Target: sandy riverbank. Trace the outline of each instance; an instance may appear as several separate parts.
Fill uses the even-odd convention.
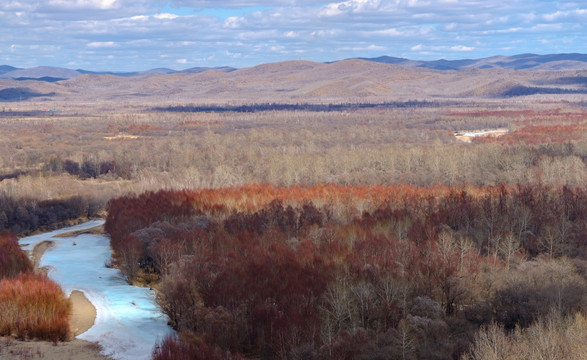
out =
[[[48,248],[54,246],[54,242],[50,241],[42,241],[34,247],[31,256],[35,272],[39,272],[46,273],[47,269],[41,268],[40,267],[40,262],[41,258],[45,252]]]
[[[31,359],[60,360],[74,359],[79,360],[108,360],[111,358],[100,355],[101,348],[99,344],[77,339],[65,342],[60,342],[56,344],[46,341],[19,341],[12,338],[2,337],[0,340],[0,360],[27,360]]]
[[[71,293],[70,298],[72,305],[72,314],[70,322],[70,327],[73,337],[83,333],[93,326],[97,314],[96,309],[86,297],[82,291],[75,290]],[[54,241],[42,241],[34,247],[32,254],[32,258],[35,269],[35,271],[44,272],[46,273],[47,269],[39,268],[40,260],[46,250],[54,245]]]
[[[70,296],[70,299],[72,303],[72,316],[70,322],[70,328],[73,336],[79,335],[90,329],[93,325],[97,314],[96,309],[86,297],[83,292],[77,290],[73,290]]]
[[[70,299],[72,303],[72,316],[70,322],[70,327],[73,337],[83,333],[93,326],[97,314],[96,309],[86,297],[83,292],[77,290],[73,290],[70,296]],[[39,268],[41,258],[47,249],[55,245],[53,241],[42,241],[33,248],[32,255],[33,263],[35,267],[35,271],[46,272],[47,269]]]

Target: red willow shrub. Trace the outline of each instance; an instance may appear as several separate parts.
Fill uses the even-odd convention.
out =
[[[32,265],[29,259],[19,246],[17,238],[12,233],[7,230],[0,231],[0,279],[5,278],[12,278],[23,272],[30,272],[32,269]]]
[[[587,191],[584,187],[510,186],[473,187],[355,186],[324,185],[281,188],[263,185],[250,185],[245,187],[174,192],[164,191],[111,200],[106,227],[111,233],[113,248],[133,265],[162,275],[157,300],[181,337],[164,340],[154,356],[158,359],[182,359],[183,354],[207,354],[203,358],[239,356],[265,358],[374,358],[389,348],[408,358],[449,358],[451,354],[462,354],[473,336],[465,333],[494,320],[505,326],[510,318],[517,320],[523,312],[497,299],[509,289],[490,290],[482,280],[485,271],[499,273],[516,267],[519,259],[542,255],[582,257],[586,252],[587,218]],[[551,297],[537,295],[525,298],[538,299],[535,309],[549,309]],[[550,290],[535,283],[527,294],[548,294]],[[581,306],[581,301],[568,301],[564,311],[569,314]],[[542,312],[524,318],[526,326],[535,321]],[[516,317],[508,316],[514,308]]]
[[[242,357],[228,353],[222,354],[222,352],[217,349],[212,348],[205,344],[196,345],[192,343],[184,341],[180,341],[176,336],[167,336],[160,344],[156,346],[153,352],[153,360],[237,360],[242,359]]]
[[[572,230],[558,240],[568,246],[568,256],[585,251],[586,224],[583,220],[587,213],[587,192],[585,188],[556,188],[538,185],[530,186],[449,187],[441,186],[423,188],[404,185],[382,186],[345,186],[329,184],[311,186],[295,186],[280,188],[269,185],[248,185],[243,187],[184,191],[167,191],[149,192],[135,197],[127,196],[111,200],[108,205],[108,216],[104,227],[111,236],[111,244],[120,263],[125,251],[134,240],[132,234],[157,222],[190,224],[196,216],[203,215],[222,223],[229,236],[233,236],[242,231],[258,234],[268,228],[277,227],[289,237],[299,237],[301,228],[315,224],[321,226],[330,222],[347,223],[366,214],[389,217],[388,226],[396,227],[398,238],[404,238],[410,232],[410,239],[418,243],[431,237],[426,232],[444,226],[471,236],[482,253],[496,251],[499,244],[491,242],[512,233],[521,241],[521,246],[533,256],[543,250],[547,235],[547,225],[560,222],[572,224]],[[131,248],[142,253],[134,257],[144,264],[150,264],[147,244],[143,244],[144,249]],[[518,216],[522,211],[528,218]]]
[[[30,273],[23,273],[12,279],[0,279],[0,335],[14,335],[18,338],[25,339],[41,339],[55,341],[62,341],[67,340],[69,333],[69,319],[71,311],[71,303],[65,296],[60,286],[43,275],[37,275]]]
[[[33,267],[28,257],[20,247],[17,238],[10,232],[6,230],[0,232],[0,336],[15,336],[22,339],[39,339],[55,341],[65,341],[69,335],[69,320],[71,312],[71,304],[59,286],[44,275],[36,275],[32,273]]]

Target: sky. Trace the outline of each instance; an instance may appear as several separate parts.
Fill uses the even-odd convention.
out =
[[[498,55],[570,53],[587,53],[587,0],[357,0],[335,1],[293,0],[172,0],[1,0],[0,5],[0,63],[22,68],[38,66],[55,66],[96,71],[138,71],[163,67],[179,70],[194,67],[230,66],[240,68],[266,63],[298,59],[323,62],[356,57],[376,57],[384,55],[418,60],[457,59],[474,59]]]

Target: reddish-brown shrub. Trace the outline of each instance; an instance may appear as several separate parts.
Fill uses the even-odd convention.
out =
[[[231,355],[229,352],[223,353],[218,348],[211,347],[204,343],[197,345],[191,342],[182,342],[177,336],[169,335],[161,343],[156,346],[153,352],[153,360],[219,360],[240,359],[240,357]]]
[[[500,272],[517,271],[526,257],[538,257],[540,249],[532,244],[547,232],[577,255],[585,253],[587,193],[583,187],[515,186],[460,187],[372,186],[327,185],[279,187],[268,185],[253,185],[231,188],[157,192],[111,200],[106,228],[112,234],[112,245],[118,251],[134,244],[140,258],[127,260],[147,271],[158,271],[163,275],[158,300],[182,340],[166,340],[155,355],[157,359],[182,359],[183,354],[206,354],[207,358],[227,357],[229,353],[265,358],[370,358],[401,345],[403,357],[444,358],[465,352],[472,339],[471,329],[496,320],[507,327],[530,326],[536,319],[531,314],[552,304],[575,311],[582,305],[573,286],[558,286],[558,294],[566,294],[566,301],[540,295],[554,292],[536,286],[537,281],[527,281],[511,288],[496,280],[495,284],[485,283],[493,271],[499,279],[506,277]],[[452,326],[455,320],[461,321],[467,326]],[[423,308],[422,298],[429,299]]]
[[[69,335],[69,320],[71,309],[71,304],[62,291],[60,286],[45,276],[28,273],[19,275],[12,279],[0,279],[0,335],[13,335],[23,339],[34,338],[55,341],[65,341]]]
[[[22,272],[29,272],[33,269],[31,263],[27,256],[21,249],[15,236],[11,232],[4,230],[0,232],[0,278],[12,278]]]

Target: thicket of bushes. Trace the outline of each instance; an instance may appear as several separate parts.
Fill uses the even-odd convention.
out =
[[[389,186],[360,187],[324,185],[320,186],[280,188],[264,186],[176,192],[162,191],[111,200],[106,226],[111,235],[115,257],[130,279],[142,271],[160,276],[158,301],[181,336],[165,340],[156,351],[156,359],[182,358],[187,352],[194,358],[233,358],[252,356],[263,358],[344,359],[402,358],[411,359],[455,359],[472,352],[476,331],[494,323],[507,331],[534,326],[553,309],[563,318],[585,311],[587,285],[585,256],[587,232],[587,190],[583,187],[574,189],[531,186],[472,188]]]
[[[82,179],[92,178],[96,178],[100,176],[109,174],[115,178],[120,177],[120,178],[129,179],[131,175],[130,172],[131,164],[128,163],[122,164],[114,160],[110,161],[102,161],[84,160],[81,164],[73,160],[68,159],[64,160],[57,156],[49,159],[47,164],[45,165],[44,170],[52,172],[66,172],[72,175],[77,176]]]
[[[16,199],[0,194],[0,230],[7,229],[17,234],[27,234],[38,229],[49,230],[58,227],[68,220],[73,220],[79,218],[89,218],[95,216],[101,210],[103,205],[98,202],[88,199],[82,196],[76,196],[65,199],[43,200],[39,201],[31,199]]]
[[[20,249],[17,239],[8,230],[0,231],[0,336],[15,336],[20,339],[36,339],[49,340],[54,342],[67,340],[70,334],[69,321],[71,310],[71,303],[65,296],[60,286],[42,274],[34,274],[30,261],[25,253]]]
[[[28,273],[32,271],[32,265],[28,257],[20,247],[16,238],[12,233],[7,230],[0,230],[0,278],[13,278],[22,273]]]

